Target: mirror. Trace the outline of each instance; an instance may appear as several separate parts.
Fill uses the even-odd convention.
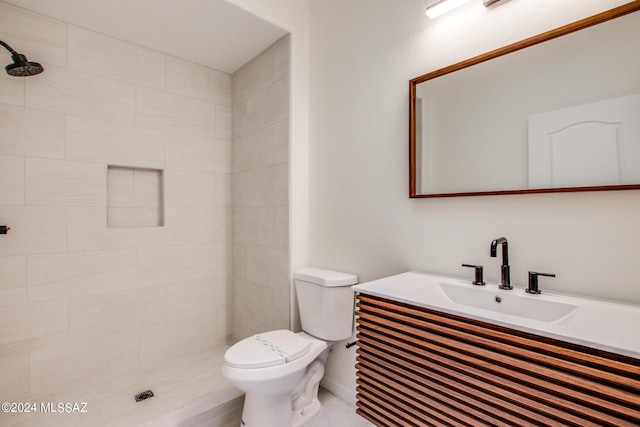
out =
[[[608,11],[410,80],[410,197],[437,197],[603,190],[640,189],[640,44],[640,12],[640,0],[636,0]]]

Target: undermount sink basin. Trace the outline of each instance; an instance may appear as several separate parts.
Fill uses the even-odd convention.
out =
[[[517,316],[544,322],[559,322],[567,319],[576,311],[577,305],[509,293],[511,291],[498,292],[494,289],[488,289],[484,287],[471,287],[447,283],[439,283],[442,290],[449,299],[454,303],[513,316]]]
[[[484,286],[473,285],[469,279],[451,276],[417,272],[408,272],[357,285],[352,287],[356,292],[376,296],[520,330],[630,356],[640,359],[640,336],[632,325],[640,324],[640,305],[614,302],[579,296],[556,294],[543,290],[542,294],[532,295],[517,287],[511,290],[500,290],[497,283],[488,283]]]

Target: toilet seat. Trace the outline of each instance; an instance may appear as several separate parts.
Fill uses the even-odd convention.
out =
[[[237,368],[249,369],[264,368],[286,364],[300,358],[309,352],[311,345],[310,341],[288,330],[275,330],[254,335],[244,339],[230,347],[225,354],[225,361],[229,366]]]

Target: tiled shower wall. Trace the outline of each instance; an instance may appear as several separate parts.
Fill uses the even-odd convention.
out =
[[[231,151],[232,77],[227,74],[28,12],[0,1],[0,38],[47,68],[44,74],[24,79],[0,75],[0,224],[12,227],[8,235],[0,235],[0,394],[7,401],[25,401],[137,372],[173,357],[227,342],[231,334],[231,214]],[[134,226],[144,208],[163,209],[162,226]],[[107,188],[107,166],[117,166],[117,186],[113,199]],[[145,181],[157,184],[162,174],[162,198],[145,196]],[[117,227],[107,226],[107,205],[117,208]],[[133,178],[136,171],[156,170],[151,180]],[[257,113],[247,104],[247,118]],[[269,102],[270,92],[259,102]],[[8,64],[9,54],[1,55]],[[155,206],[145,205],[151,198]]]
[[[290,36],[285,36],[233,74],[233,164],[232,187],[233,209],[233,338],[237,340],[252,334],[269,330],[289,327],[289,297],[290,291],[288,237],[289,173],[289,60]]]

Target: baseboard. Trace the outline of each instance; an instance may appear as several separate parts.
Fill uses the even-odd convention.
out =
[[[329,377],[326,376],[325,375],[321,381],[320,385],[328,391],[335,395],[355,408],[356,406],[356,400],[355,391],[341,384]]]

